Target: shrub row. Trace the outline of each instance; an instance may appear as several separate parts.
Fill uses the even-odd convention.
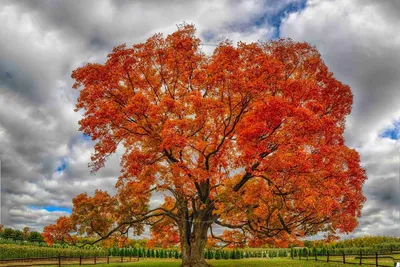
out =
[[[366,236],[354,238],[333,242],[330,244],[328,246],[334,248],[352,248],[373,247],[378,247],[384,244],[389,244],[397,246],[400,242],[400,237],[388,236]],[[305,247],[315,247],[320,248],[325,247],[328,245],[322,240],[317,240],[315,241],[305,241],[304,244]]]
[[[181,256],[178,250],[153,249],[137,248],[112,248],[110,249],[109,250],[109,255],[112,256],[127,256],[145,258],[180,258]]]
[[[120,256],[129,257],[152,258],[181,258],[181,255],[179,251],[175,249],[157,249],[135,248],[121,248],[101,249],[97,248],[87,249],[80,249],[72,247],[65,248],[59,247],[42,247],[25,245],[9,244],[0,244],[0,259],[32,258],[55,257],[59,255],[69,257],[77,257],[81,256],[85,257],[102,256]],[[249,251],[241,250],[207,250],[203,253],[206,259],[233,259],[271,257],[288,257],[289,253],[287,250],[253,250]]]
[[[310,248],[304,248],[294,249],[296,248],[291,249],[290,255],[294,257],[300,256],[315,255],[315,254],[320,255],[325,255],[329,253],[331,255],[341,255],[342,253],[349,254],[359,254],[360,252],[364,254],[372,254],[376,253],[387,254],[391,253],[395,251],[400,251],[400,243],[393,243],[391,244],[382,244],[369,247],[362,247],[338,248],[334,247]]]
[[[206,250],[204,253],[204,257],[207,259],[240,259],[244,258],[279,257],[288,257],[289,252],[285,250],[267,250],[269,251],[261,250],[255,251],[233,250]],[[110,256],[130,256],[134,257],[155,258],[180,258],[181,256],[180,252],[177,250],[149,249],[141,248],[110,248]]]
[[[232,259],[253,258],[265,258],[270,257],[268,258],[281,257],[288,257],[288,252],[285,250],[281,250],[255,251],[233,250],[207,250],[205,253],[205,258],[208,259]]]
[[[58,255],[69,257],[77,257],[81,256],[85,257],[102,256],[107,256],[109,252],[103,249],[92,250],[73,248],[67,248],[45,247],[32,246],[24,245],[25,246],[18,245],[4,244],[0,244],[0,259],[6,259],[29,258],[57,257]]]

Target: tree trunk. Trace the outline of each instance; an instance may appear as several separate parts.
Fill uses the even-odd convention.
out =
[[[190,217],[187,203],[188,202],[184,201],[179,204],[179,217],[180,219],[178,225],[179,229],[181,246],[182,254],[182,267],[209,267],[210,265],[205,261],[204,254],[205,248],[207,241],[207,234],[212,222],[211,218],[212,218],[210,209],[200,210],[202,211],[191,212]]]
[[[181,238],[182,254],[182,267],[206,267],[210,266],[205,260],[204,255],[205,247],[207,240],[207,234],[209,227],[208,222],[197,222],[193,225],[189,240],[186,238]]]

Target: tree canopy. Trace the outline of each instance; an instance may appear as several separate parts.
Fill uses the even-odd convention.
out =
[[[121,174],[116,185],[117,193],[114,197],[98,189],[93,197],[84,193],[74,198],[72,215],[63,222],[74,234],[94,236],[100,239],[118,236],[131,229],[137,234],[142,233],[146,224],[151,226],[154,243],[180,243],[184,262],[189,257],[188,266],[194,266],[205,259],[193,259],[203,250],[208,235],[217,242],[238,246],[245,243],[253,245],[272,243],[283,246],[298,239],[322,231],[331,234],[350,232],[356,227],[364,199],[362,186],[366,177],[357,152],[344,144],[345,117],[351,112],[352,96],[350,88],[334,78],[315,47],[287,39],[248,44],[239,42],[236,46],[229,41],[221,42],[211,55],[204,54],[193,25],[182,25],[173,33],[164,38],[162,34],[156,34],[145,42],[128,47],[124,45],[115,47],[104,64],[89,63],[73,72],[74,87],[80,91],[76,109],[85,111],[79,129],[96,141],[91,167],[96,171],[104,166],[108,158],[120,147],[125,150],[121,160]],[[45,228],[46,240],[60,239],[54,225]],[[163,195],[164,203],[155,207],[149,205],[153,194]],[[222,235],[211,230],[216,226],[222,226],[226,230]]]

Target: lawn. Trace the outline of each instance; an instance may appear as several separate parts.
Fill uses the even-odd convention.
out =
[[[315,267],[331,267],[356,266],[354,265],[344,265],[340,263],[328,263],[308,261],[303,261],[287,259],[256,259],[228,260],[207,260],[211,265],[217,267],[233,267],[237,266],[244,267]],[[170,259],[156,260],[158,259],[144,259],[134,263],[112,264],[104,264],[92,265],[90,266],[105,267],[170,267],[176,267],[180,266],[180,260]]]

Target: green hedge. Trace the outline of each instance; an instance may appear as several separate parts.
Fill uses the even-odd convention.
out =
[[[0,244],[0,259],[6,259],[29,258],[54,257],[58,256],[58,255],[70,257],[77,257],[81,256],[85,257],[102,256],[108,256],[108,250],[100,249],[93,249],[93,250],[73,248],[65,248],[47,247],[43,247],[24,245]]]
[[[349,254],[358,254],[361,252],[364,254],[373,254],[375,253],[388,254],[394,251],[400,251],[400,243],[388,243],[384,244],[381,244],[368,247],[360,247],[340,248],[327,246],[320,248],[301,248],[291,249],[290,255],[293,255],[293,257],[312,255],[325,255],[328,253],[331,255],[342,255],[342,253]]]

